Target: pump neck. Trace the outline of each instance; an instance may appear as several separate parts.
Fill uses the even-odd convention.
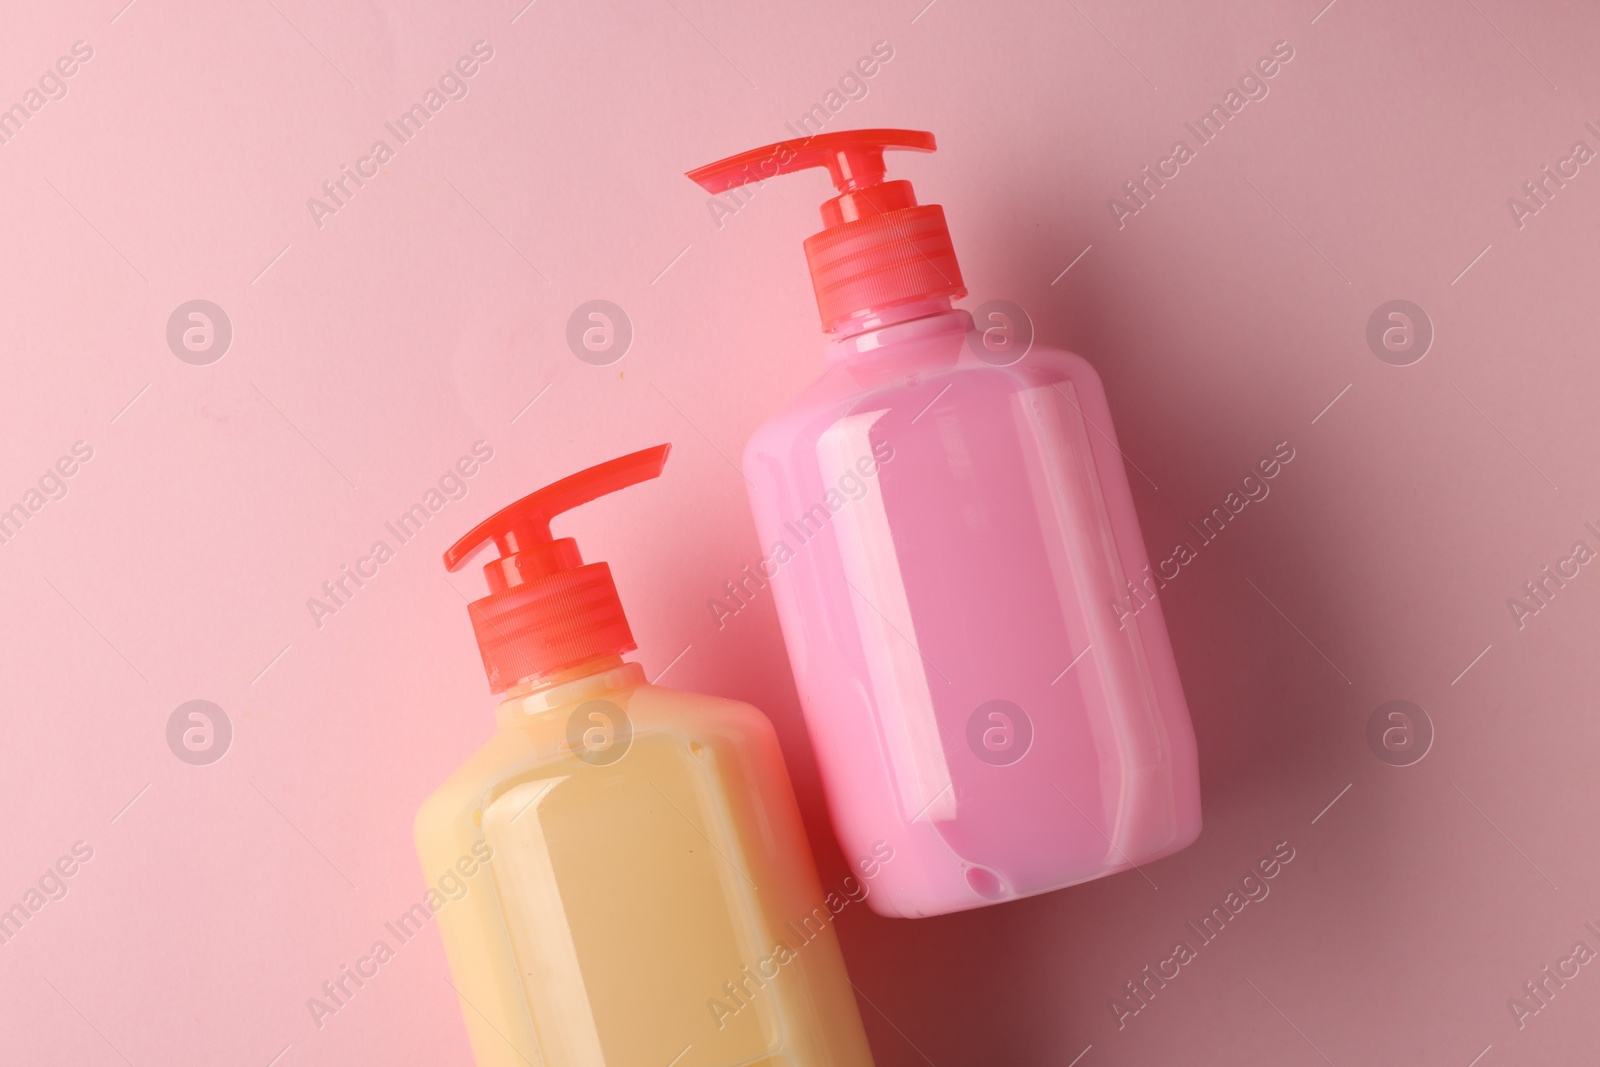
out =
[[[622,659],[622,655],[602,655],[552,674],[522,681],[505,691],[496,717],[502,721],[522,715],[527,715],[580,702],[593,695],[617,689],[637,686],[646,680],[641,664]]]
[[[972,327],[969,312],[953,307],[948,296],[898,306],[851,320],[839,326],[825,347],[825,358],[830,364],[871,359],[883,354],[883,349],[906,342],[927,339],[944,334],[963,334]]]

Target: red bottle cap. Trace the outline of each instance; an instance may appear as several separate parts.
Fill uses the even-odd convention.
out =
[[[941,206],[918,205],[909,181],[885,181],[884,150],[894,148],[931,152],[937,148],[932,133],[892,129],[871,129],[821,134],[755,149],[688,172],[688,177],[713,194],[807,168],[826,167],[840,195],[822,204],[823,231],[806,239],[804,247],[825,332],[852,318],[939,296],[958,298],[966,293]]]
[[[531,493],[481,522],[443,554],[447,571],[455,572],[491,540],[501,555],[483,567],[491,593],[468,606],[492,692],[502,692],[523,681],[536,679],[602,655],[619,654],[636,648],[607,563],[583,564],[574,538],[553,539],[549,523],[554,516],[616,490],[659,476],[671,446],[664,444],[604,462]]]

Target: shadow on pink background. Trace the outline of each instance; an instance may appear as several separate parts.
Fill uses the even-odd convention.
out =
[[[305,1004],[425,892],[409,838],[416,804],[491,731],[492,714],[464,605],[482,577],[444,574],[439,552],[487,512],[560,475],[662,440],[677,445],[664,479],[559,521],[614,570],[649,672],[668,684],[753,701],[778,724],[826,883],[842,876],[770,600],[717,622],[707,602],[760,553],[734,461],[754,426],[821,370],[820,337],[801,250],[827,186],[817,174],[768,185],[719,222],[685,169],[784,136],[880,40],[894,54],[827,125],[932,129],[940,152],[895,160],[924,201],[944,204],[972,297],[1020,303],[1045,342],[1081,351],[1103,374],[1153,560],[1188,540],[1197,553],[1162,594],[1200,745],[1206,828],[1198,844],[1145,870],[978,912],[913,922],[843,914],[840,933],[879,1064],[1580,1064],[1594,1053],[1600,978],[1572,959],[1576,941],[1600,951],[1594,715],[1600,571],[1574,560],[1577,541],[1600,552],[1595,295],[1600,168],[1575,160],[1576,141],[1600,152],[1600,14],[1585,4],[1288,2],[860,5],[471,3],[107,2],[12,9],[0,40],[0,106],[20,105],[0,144],[0,507],[24,506],[0,547],[2,908],[60,886],[0,949],[0,1043],[6,1063],[283,1065],[470,1062],[437,934],[420,934],[320,1028]],[[1294,57],[1140,209],[1125,190],[1281,41]],[[624,308],[634,339],[617,363],[586,364],[566,346],[567,317],[592,298]],[[233,730],[223,759],[196,767],[168,748],[168,718],[191,699],[222,707]],[[1379,358],[1366,336],[1373,311],[1401,298],[1420,306],[1435,335],[1423,359]],[[1209,544],[1191,529],[1282,441],[1296,459]],[[494,456],[404,544],[385,530],[481,440]],[[1189,930],[1284,841],[1295,858],[1207,945]],[[174,354],[167,321],[191,300],[212,301],[232,325],[227,351]],[[1394,699],[1433,741],[1419,763],[1368,742],[1369,718]],[[404,142],[386,129],[480,43],[473,74]],[[306,605],[382,539],[394,556],[331,616]],[[1182,939],[1199,947],[1175,978],[1129,993]]]

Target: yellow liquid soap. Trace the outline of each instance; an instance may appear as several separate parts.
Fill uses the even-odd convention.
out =
[[[483,568],[491,593],[468,606],[491,689],[502,694],[495,735],[422,804],[414,825],[417,849],[429,884],[467,885],[436,916],[478,1067],[870,1067],[871,1059],[833,925],[843,897],[822,891],[772,725],[749,704],[655,687],[621,654],[636,647],[606,563],[584,564],[573,540],[552,538],[549,519],[567,509],[660,475],[669,449],[661,446],[605,462],[527,495],[479,524],[444,554],[451,571],[492,542],[502,555]],[[890,857],[863,857],[863,872]]]
[[[746,704],[650,686],[638,665],[617,660],[607,669],[509,697],[499,706],[497,734],[423,804],[416,821],[416,841],[426,877],[434,883],[465,855],[491,856],[463,899],[438,912],[438,923],[479,1067],[737,1067],[868,1067],[872,1059],[774,731],[762,713]]]

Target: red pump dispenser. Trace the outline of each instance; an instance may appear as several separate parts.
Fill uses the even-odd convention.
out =
[[[839,195],[821,205],[824,230],[804,240],[804,247],[825,332],[831,332],[849,319],[936,297],[960,298],[966,293],[941,206],[918,204],[909,181],[887,181],[883,153],[887,148],[931,152],[937,147],[932,133],[897,129],[868,129],[830,133],[786,141],[748,151],[688,172],[687,176],[713,194],[803,169],[826,166]]]
[[[602,655],[619,654],[636,648],[607,563],[583,564],[574,538],[554,539],[549,526],[552,517],[614,491],[660,476],[671,446],[663,444],[601,463],[531,493],[479,523],[443,554],[447,571],[457,572],[477,551],[492,541],[501,555],[483,567],[491,593],[468,607],[492,692],[502,692],[522,681],[541,677]]]

